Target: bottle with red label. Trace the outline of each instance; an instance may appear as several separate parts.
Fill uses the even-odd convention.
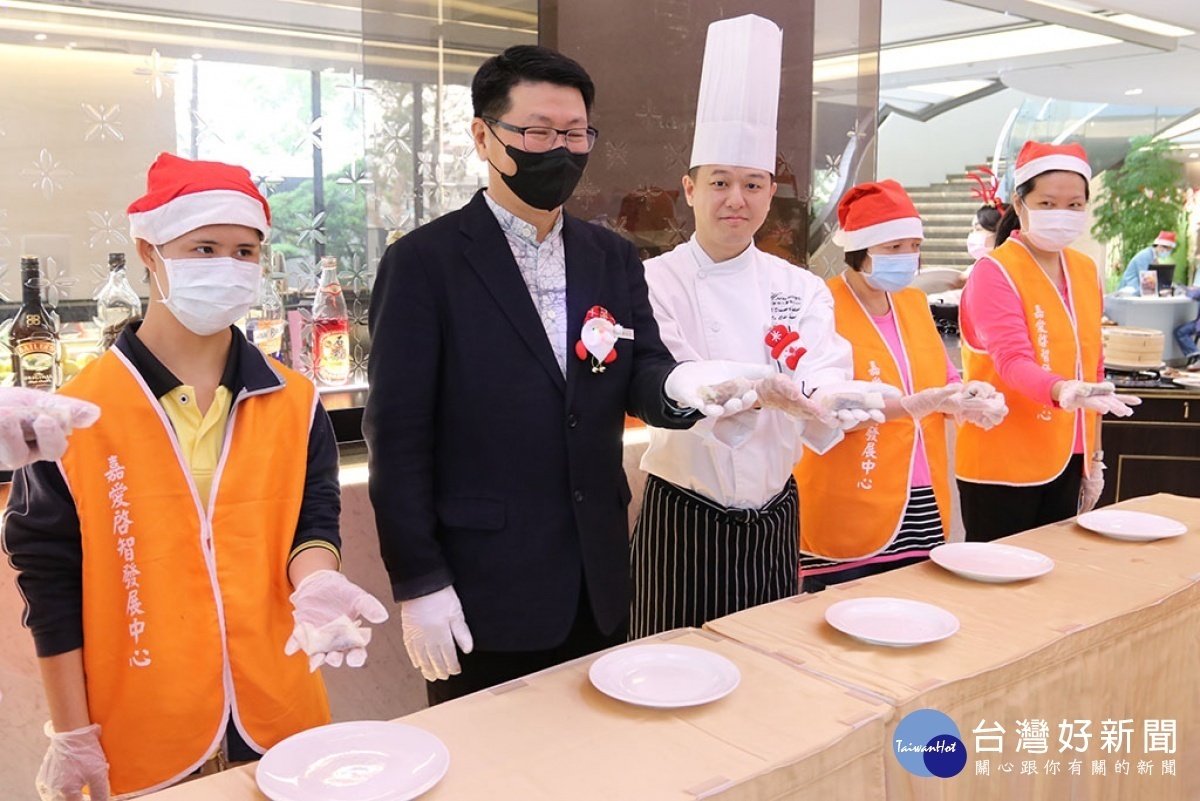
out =
[[[332,386],[344,385],[350,377],[350,349],[347,307],[337,275],[337,261],[335,257],[324,257],[321,262],[321,274],[312,312],[313,344],[313,370],[316,381],[321,385]]]

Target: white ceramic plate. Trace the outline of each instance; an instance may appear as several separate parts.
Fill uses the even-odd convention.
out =
[[[1176,384],[1191,389],[1200,389],[1200,374],[1193,374],[1189,375],[1173,375],[1169,379]]]
[[[869,644],[896,647],[908,647],[934,642],[952,636],[959,628],[959,621],[953,614],[939,607],[921,602],[904,599],[883,597],[871,597],[845,600],[834,604],[827,608],[825,616],[828,623],[840,631]]]
[[[273,801],[409,801],[428,791],[441,780],[449,767],[449,753],[440,739],[421,729],[405,724],[377,721],[359,721],[333,724],[308,730],[289,737],[267,751],[257,766],[256,780],[260,790]]]
[[[1120,540],[1135,541],[1148,541],[1178,536],[1187,532],[1187,526],[1170,518],[1148,513],[1134,511],[1111,509],[1099,509],[1080,515],[1075,519],[1079,525],[1094,532]]]
[[[712,702],[730,694],[739,684],[740,672],[734,663],[720,655],[695,647],[667,644],[643,644],[626,646],[601,656],[589,668],[589,678],[597,689],[613,698],[636,705],[660,708],[686,707]]]
[[[966,578],[987,583],[1002,583],[1026,580],[1044,575],[1053,569],[1054,561],[1045,555],[1024,548],[998,543],[976,542],[956,542],[941,545],[930,550],[930,559],[943,568]]]

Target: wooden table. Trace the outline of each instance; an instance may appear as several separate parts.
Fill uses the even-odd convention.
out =
[[[1101,537],[1069,522],[1017,535],[1005,541],[1045,553],[1056,560],[1055,570],[1038,580],[998,586],[965,580],[928,563],[742,612],[708,624],[710,630],[789,660],[803,670],[887,700],[896,709],[888,731],[906,714],[929,707],[947,714],[957,723],[970,755],[965,771],[952,780],[918,778],[905,771],[890,753],[886,760],[888,799],[1135,799],[1159,801],[1200,798],[1200,584],[1200,500],[1161,495],[1117,505],[1168,516],[1186,523],[1191,531],[1182,537],[1150,543],[1121,542]],[[833,629],[824,620],[825,609],[837,601],[875,595],[934,602],[959,617],[962,629],[950,639],[914,648],[896,649],[866,645]],[[1145,752],[1145,720],[1176,720],[1177,753]],[[1018,753],[1018,721],[1045,720],[1050,725],[1047,754]],[[1132,748],[1115,753],[1100,749],[1103,720],[1133,720]],[[1083,744],[1058,724],[1090,719],[1092,738],[1084,752],[1060,751],[1060,732],[1076,747]],[[984,729],[994,729],[1003,726],[1002,753],[976,752],[976,727],[986,748],[997,744]],[[1177,777],[1161,776],[1163,759],[1174,759]],[[1119,759],[1130,762],[1130,775],[1114,774]],[[1058,775],[1045,775],[1047,759],[1060,762]],[[1068,775],[1071,759],[1081,760],[1081,776]],[[1092,775],[1092,760],[1105,762],[1105,775]],[[1028,760],[1033,760],[1039,775],[1020,775]],[[1154,773],[1138,775],[1140,761],[1151,761]],[[977,762],[988,761],[989,775],[976,775]]]
[[[820,801],[881,801],[884,797],[884,731],[891,709],[882,701],[797,669],[787,662],[707,632],[679,630],[642,641],[688,645],[722,654],[738,665],[742,682],[730,696],[708,705],[678,710],[649,709],[619,702],[600,693],[589,682],[587,674],[593,656],[400,719],[437,735],[448,747],[452,762],[446,777],[422,799],[430,801],[464,800],[561,801],[663,799],[790,799]],[[173,788],[151,796],[162,801],[261,799],[251,766]]]

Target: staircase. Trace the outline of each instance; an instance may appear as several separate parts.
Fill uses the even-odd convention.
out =
[[[966,237],[970,233],[975,213],[982,202],[971,193],[978,185],[966,175],[969,170],[974,171],[986,161],[982,160],[956,174],[947,175],[946,181],[921,188],[905,188],[921,215],[925,238],[921,246],[921,263],[923,267],[965,269],[973,262],[966,250]]]

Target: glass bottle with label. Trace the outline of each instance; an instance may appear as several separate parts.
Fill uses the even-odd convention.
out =
[[[10,347],[12,352],[14,377],[18,386],[54,391],[60,385],[59,338],[50,316],[42,301],[40,263],[37,257],[26,256],[21,258],[22,280],[22,302],[10,330]]]
[[[350,371],[348,317],[346,304],[337,275],[337,262],[335,257],[324,257],[321,262],[321,274],[312,312],[313,350],[313,373],[318,383],[328,386],[340,386],[348,382]]]
[[[125,253],[110,253],[108,258],[109,274],[105,283],[96,294],[97,308],[96,320],[101,328],[100,350],[107,350],[115,341],[120,332],[129,322],[140,319],[142,315],[141,300],[129,283],[126,272]]]
[[[277,278],[272,268],[271,253],[264,248],[264,257],[262,261],[263,274],[259,304],[251,309],[246,319],[246,330],[248,338],[266,355],[282,362],[283,356],[283,341],[286,325],[284,305],[276,286]]]

